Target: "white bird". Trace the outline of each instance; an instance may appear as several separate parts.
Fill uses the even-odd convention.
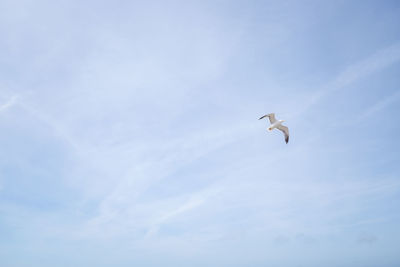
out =
[[[289,132],[288,127],[287,127],[281,124],[285,121],[283,120],[277,120],[275,119],[275,115],[274,113],[270,113],[259,118],[259,120],[264,119],[262,118],[268,117],[270,121],[271,124],[268,130],[271,131],[276,128],[283,132],[285,137],[285,142],[288,143],[289,139]]]

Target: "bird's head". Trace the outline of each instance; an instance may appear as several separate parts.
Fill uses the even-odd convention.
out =
[[[286,121],[284,120],[278,120],[282,123]]]

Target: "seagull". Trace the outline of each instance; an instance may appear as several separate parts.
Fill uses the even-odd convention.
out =
[[[285,121],[283,120],[276,120],[275,115],[274,113],[270,113],[259,118],[259,120],[264,119],[262,118],[268,117],[271,124],[268,130],[271,131],[276,128],[283,132],[285,137],[285,142],[288,143],[289,139],[289,132],[288,127],[287,127],[281,124]]]

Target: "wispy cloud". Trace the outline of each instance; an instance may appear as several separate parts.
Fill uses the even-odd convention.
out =
[[[342,72],[336,77],[328,87],[330,89],[327,93],[340,89],[373,73],[377,72],[386,68],[392,65],[400,60],[400,43],[395,43],[377,51],[371,55],[360,61],[350,65]]]
[[[200,206],[205,203],[210,196],[210,192],[207,192],[201,191],[203,192],[193,194],[191,195],[189,200],[185,201],[186,202],[182,204],[177,207],[175,207],[172,209],[167,211],[160,217],[155,219],[151,224],[150,228],[147,232],[145,236],[148,238],[152,236],[156,235],[159,229],[162,225],[163,224],[174,217],[178,216],[184,213],[194,209]],[[213,187],[213,195],[217,193]],[[210,191],[210,189],[206,190]]]
[[[331,252],[333,260],[342,249],[353,253],[358,230],[378,236],[382,251],[390,246],[383,233],[386,229],[397,229],[396,210],[400,188],[397,165],[398,151],[386,138],[377,138],[379,153],[372,153],[360,142],[336,136],[342,131],[331,131],[321,124],[318,131],[301,120],[311,110],[316,122],[326,121],[328,111],[320,104],[336,93],[348,96],[348,111],[338,109],[328,122],[333,124],[347,112],[357,113],[355,94],[343,92],[371,76],[382,85],[382,98],[368,108],[363,116],[377,115],[400,100],[400,93],[386,87],[384,76],[391,76],[400,61],[400,43],[394,39],[398,31],[398,16],[386,17],[391,8],[381,4],[366,3],[361,10],[356,4],[320,4],[317,0],[313,5],[282,4],[272,1],[160,1],[119,3],[66,1],[60,5],[47,1],[24,5],[5,0],[0,2],[0,32],[6,41],[0,44],[1,66],[8,71],[0,79],[15,90],[0,99],[2,129],[0,133],[1,233],[6,232],[0,249],[15,243],[14,256],[27,251],[25,266],[43,265],[41,254],[52,267],[64,260],[57,255],[65,255],[65,265],[153,265],[147,260],[160,260],[152,266],[208,266],[216,263],[220,266],[260,266],[266,262],[278,266],[285,266],[281,259],[293,260],[287,266],[310,262],[311,258],[320,263],[325,255],[312,255],[303,247],[318,245],[318,249]],[[266,133],[265,123],[257,120],[260,115],[270,111],[287,120],[294,137],[286,146],[280,132]],[[17,265],[12,257],[0,252],[0,265]],[[335,109],[343,99],[333,97],[329,107]],[[310,79],[324,85],[310,90]],[[391,120],[397,122],[398,114],[391,114]],[[365,140],[373,135],[365,130]],[[383,35],[377,28],[386,30]],[[353,63],[348,61],[350,52]]]
[[[206,131],[202,133],[190,134],[176,140],[171,140],[166,143],[154,143],[146,149],[152,151],[153,156],[146,160],[139,160],[135,162],[135,167],[127,169],[120,174],[123,176],[118,179],[111,189],[106,191],[98,205],[98,212],[96,216],[88,220],[88,224],[92,228],[124,224],[125,228],[116,229],[117,232],[128,231],[135,225],[142,228],[149,229],[147,237],[152,235],[149,233],[156,233],[158,228],[164,221],[201,205],[210,197],[220,191],[216,186],[212,185],[197,192],[196,191],[190,194],[183,193],[167,198],[162,198],[160,204],[150,202],[142,202],[143,195],[153,187],[180,169],[206,155],[236,140],[238,135],[246,133],[247,129],[241,127],[238,129],[230,129]],[[137,213],[137,208],[141,209],[147,207],[147,211]],[[133,219],[135,215],[141,217],[142,222]],[[108,162],[110,168],[114,168],[113,162]],[[160,214],[158,215],[154,218],[155,214]]]
[[[0,112],[3,112],[7,110],[13,106],[17,103],[18,96],[14,95],[16,96],[13,96],[8,100],[4,103],[0,104]]]
[[[306,111],[332,93],[360,80],[372,74],[380,71],[400,61],[400,43],[396,43],[379,50],[365,58],[359,61],[349,65],[332,80],[326,84],[323,88],[319,89],[310,95],[305,103],[300,106],[296,113],[297,115]]]
[[[376,114],[374,113],[378,113],[386,108],[400,100],[400,90],[391,95],[386,97],[385,98],[380,100],[373,105],[365,111],[360,116],[360,120],[365,119],[370,116]]]

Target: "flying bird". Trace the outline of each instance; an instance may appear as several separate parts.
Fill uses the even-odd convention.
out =
[[[289,139],[289,132],[288,127],[287,127],[281,124],[285,121],[283,120],[276,120],[275,115],[274,113],[270,113],[259,118],[259,120],[264,119],[262,118],[268,117],[271,124],[268,129],[270,131],[271,131],[276,128],[283,132],[285,137],[285,142],[288,143]]]

